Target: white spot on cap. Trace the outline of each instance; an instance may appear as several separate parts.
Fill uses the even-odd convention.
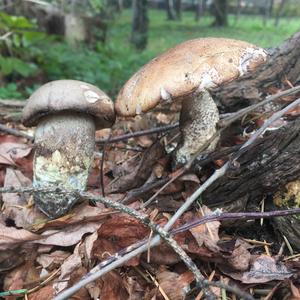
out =
[[[199,90],[206,89],[208,89],[216,86],[220,78],[219,75],[218,71],[214,68],[211,68],[210,70],[202,75],[201,82],[199,86]]]
[[[160,92],[161,98],[166,101],[170,101],[172,100],[171,95],[167,90],[162,87],[161,86]]]
[[[79,86],[83,89],[89,89],[89,86],[88,86],[84,84],[83,84]]]
[[[142,108],[140,104],[139,103],[136,107],[136,114],[138,115],[142,113]]]
[[[240,59],[238,68],[240,75],[241,76],[248,72],[249,65],[253,62],[258,61],[261,59],[266,61],[267,53],[264,49],[260,48],[253,48],[249,47],[247,48],[246,48],[245,52]]]
[[[94,103],[98,101],[99,99],[100,101],[100,96],[96,93],[90,90],[88,90],[84,92],[84,96],[85,96],[87,102],[92,103]]]

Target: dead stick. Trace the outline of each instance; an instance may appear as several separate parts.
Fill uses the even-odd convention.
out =
[[[35,140],[34,139],[34,137],[20,131],[15,129],[10,128],[2,124],[0,124],[0,131],[8,133],[8,134],[16,136],[25,138],[31,141]]]
[[[158,133],[166,132],[167,131],[178,128],[179,127],[179,123],[175,123],[175,124],[168,125],[155,128],[148,129],[146,130],[138,131],[122,135],[114,137],[112,137],[109,139],[109,143],[113,143],[125,140],[136,137]],[[106,139],[96,139],[96,143],[103,144],[107,141],[107,137]]]

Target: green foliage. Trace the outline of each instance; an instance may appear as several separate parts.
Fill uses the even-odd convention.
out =
[[[9,83],[4,87],[0,87],[0,99],[21,99],[23,97],[21,93],[17,91],[17,85],[14,83]]]
[[[92,50],[84,45],[80,45],[77,49],[73,49],[65,43],[57,43],[48,48],[40,58],[39,64],[41,68],[48,76],[50,80],[67,78],[72,79],[82,80],[96,85],[107,92],[111,95],[115,95],[122,85],[135,69],[137,69],[146,60],[144,55],[139,55],[133,52],[112,44],[108,46],[97,44],[96,50]]]
[[[35,62],[35,58],[39,44],[45,41],[46,37],[43,33],[35,31],[34,24],[24,17],[20,16],[11,16],[0,11],[0,34],[6,36],[6,37],[0,40],[0,73],[6,76],[11,76],[15,79],[18,75],[25,77],[35,74],[38,68]]]
[[[229,37],[248,41],[263,47],[276,46],[300,28],[300,20],[282,18],[278,29],[273,26],[275,20],[270,20],[264,28],[261,16],[242,16],[237,23],[234,16],[229,16],[229,27],[216,29],[209,26],[214,18],[205,15],[198,23],[194,19],[195,15],[191,12],[183,12],[182,21],[167,22],[165,11],[149,10],[150,23],[148,48],[142,52],[137,52],[130,46],[129,39],[131,31],[131,10],[126,10],[109,26],[108,39],[106,45],[99,43],[89,46],[83,43],[74,48],[52,36],[48,36],[36,30],[35,24],[23,17],[9,16],[0,12],[0,36],[12,32],[6,39],[0,42],[0,74],[5,77],[0,79],[8,83],[5,87],[0,88],[0,98],[22,98],[28,96],[40,85],[47,81],[61,79],[73,79],[82,80],[96,85],[108,93],[111,97],[115,97],[121,87],[130,76],[144,64],[163,51],[183,41],[194,38],[212,36]],[[95,5],[106,5],[109,0],[95,0]]]

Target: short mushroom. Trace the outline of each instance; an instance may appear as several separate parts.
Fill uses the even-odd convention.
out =
[[[33,186],[37,188],[50,188],[57,187],[69,190],[84,190],[86,187],[89,169],[93,156],[95,140],[95,130],[105,128],[111,127],[115,120],[115,116],[113,103],[109,97],[102,91],[93,85],[83,82],[74,80],[57,80],[44,85],[34,92],[28,100],[23,111],[23,122],[25,126],[37,126],[35,134],[35,145],[34,168]],[[71,194],[67,195],[52,193],[34,193],[35,202],[41,211],[51,218],[56,218],[66,213],[77,201],[77,197]]]
[[[201,38],[187,41],[170,49],[145,65],[127,81],[119,93],[115,103],[115,112],[121,116],[134,116],[148,111],[161,103],[182,100],[182,105],[179,122],[181,133],[181,140],[174,152],[174,166],[183,165],[216,134],[217,130],[216,126],[219,120],[219,113],[216,105],[209,93],[211,89],[237,78],[252,70],[267,59],[267,54],[265,50],[243,41],[220,38]],[[206,152],[213,151],[217,143],[218,137],[207,147]]]

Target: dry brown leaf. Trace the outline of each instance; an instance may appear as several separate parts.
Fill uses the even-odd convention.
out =
[[[159,284],[162,289],[166,294],[170,300],[184,300],[187,294],[190,290],[190,284],[194,279],[194,278],[193,274],[189,271],[184,273],[180,275],[174,272],[167,271],[163,271],[158,274],[157,275],[157,279]]]
[[[15,166],[18,159],[23,158],[29,155],[32,149],[32,147],[26,144],[14,143],[8,142],[6,143],[2,143],[0,147],[0,164],[3,164]]]
[[[124,248],[136,242],[141,240],[149,234],[149,229],[145,226],[135,219],[125,214],[120,214],[118,215],[113,215],[108,221],[104,222],[98,231],[98,240],[94,244],[93,252],[94,256],[103,261],[108,255],[112,255]],[[139,258],[137,257],[127,263],[127,265],[137,265]]]
[[[0,250],[12,249],[16,247],[20,244],[30,241],[35,241],[39,239],[40,237],[39,235],[35,234],[23,229],[17,229],[13,227],[8,227],[0,223]]]
[[[142,157],[139,161],[135,161],[131,160],[131,167],[128,169],[128,162],[125,162],[122,166],[123,172],[120,167],[119,171],[120,175],[114,175],[118,178],[110,185],[106,188],[106,192],[109,193],[124,192],[136,187],[141,186],[149,177],[151,175],[153,166],[155,165],[158,159],[164,155],[164,149],[162,145],[158,142],[156,142],[143,153]]]
[[[68,287],[71,274],[71,273],[82,266],[81,261],[81,257],[79,253],[79,249],[80,245],[79,243],[75,248],[73,254],[68,257],[61,266],[61,273],[57,281],[53,284],[53,288],[54,288],[56,294]]]
[[[70,255],[70,253],[65,251],[59,250],[57,250],[53,252],[48,254],[42,254],[38,256],[36,260],[43,268],[49,270],[47,271],[51,271],[55,269],[61,265]]]
[[[84,250],[85,254],[84,257],[85,257],[88,264],[91,265],[92,263],[92,256],[93,256],[92,252],[94,245],[95,242],[98,238],[98,233],[97,231],[87,237],[84,242]]]
[[[41,222],[33,225],[31,229],[33,231],[37,231],[42,229],[44,230],[54,228],[64,228],[68,226],[73,225],[104,220],[111,214],[111,209],[106,209],[103,205],[99,205],[99,207],[93,207],[86,202],[75,206],[68,214],[57,219],[53,220],[48,220],[45,222]],[[101,222],[98,223],[101,224]]]
[[[292,281],[288,282],[290,283],[291,293],[292,291],[292,296],[296,299],[300,299],[300,291],[299,287],[295,286]]]
[[[218,234],[220,225],[220,221],[215,221],[204,224],[202,224],[191,229],[190,230],[190,231],[196,240],[200,248],[203,244],[204,245],[210,250],[214,252],[219,252],[220,250],[217,244],[220,239]],[[211,210],[209,209],[205,206],[202,207],[204,215],[205,216],[211,214]],[[202,213],[199,212],[195,214],[194,218],[199,218],[203,217]]]
[[[14,220],[17,227],[30,228],[35,222],[39,223],[48,218],[40,212],[34,207],[28,207],[28,201],[30,197],[28,193],[4,193],[3,196],[4,208],[3,215],[7,218]],[[20,187],[24,187],[31,186],[31,180],[26,177],[19,171],[11,168],[7,168],[6,173],[4,184],[5,187],[12,186],[16,188]]]
[[[293,274],[292,270],[288,269],[282,262],[276,262],[274,258],[263,254],[255,258],[251,261],[250,270],[245,272],[232,272],[223,266],[220,266],[221,270],[226,274],[234,279],[238,280],[244,283],[250,284],[257,283],[264,283],[275,280],[283,280],[291,277]]]
[[[20,255],[20,249],[15,249],[13,250],[8,249],[0,251],[0,273],[4,273],[4,272],[12,269],[24,262],[25,257],[22,255]]]
[[[4,284],[3,286],[4,290],[14,290],[18,289],[27,288],[29,289],[33,287],[35,283],[39,281],[40,277],[39,271],[36,269],[32,261],[27,261],[25,264],[13,270],[6,275],[4,280]]]
[[[54,295],[54,291],[52,285],[48,285],[48,286],[43,287],[36,292],[33,293],[28,296],[29,300],[49,300],[53,299]]]
[[[99,223],[94,222],[90,222],[85,224],[71,225],[61,229],[55,230],[48,230],[42,233],[40,241],[39,240],[35,242],[39,244],[50,245],[62,246],[64,247],[71,246],[77,244],[81,239],[84,234],[88,233],[92,233],[96,231],[99,227]],[[45,238],[41,238],[44,236],[45,236]]]
[[[228,257],[228,265],[234,269],[235,270],[244,271],[248,270],[250,262],[251,256],[250,252],[247,249],[244,244],[241,244],[234,249],[230,257]]]
[[[69,286],[72,286],[80,280],[87,272],[85,268],[84,267],[80,267],[76,269],[71,273],[69,282]],[[90,299],[89,294],[89,293],[86,287],[84,287],[82,288],[69,298],[71,300],[85,300]]]
[[[100,295],[101,295],[101,299],[118,300],[128,300],[128,294],[124,286],[123,280],[122,279],[118,272],[114,271],[112,271],[103,276],[102,279],[103,282]]]

